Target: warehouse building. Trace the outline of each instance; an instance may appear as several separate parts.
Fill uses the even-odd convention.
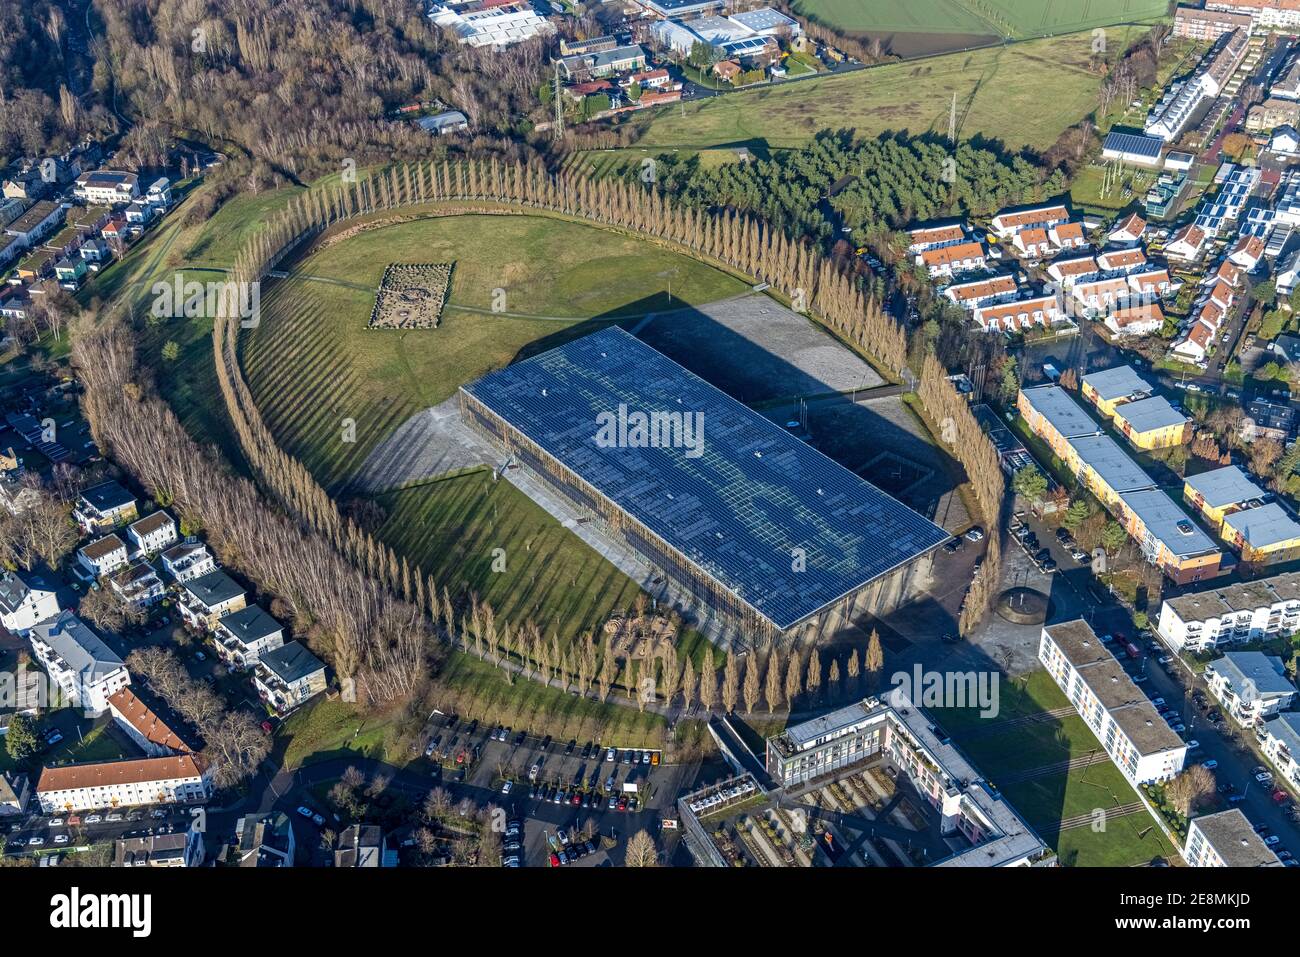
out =
[[[892,609],[911,597],[928,577],[929,553],[949,537],[939,527],[621,329],[613,326],[489,374],[460,390],[463,419],[504,448],[511,464],[518,462],[613,537],[684,589],[720,620],[750,636],[786,635],[805,628],[816,635],[861,612]]]

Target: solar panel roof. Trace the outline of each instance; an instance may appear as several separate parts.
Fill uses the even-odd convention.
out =
[[[1153,159],[1159,156],[1164,143],[1163,138],[1142,134],[1111,132],[1107,136],[1103,145],[1105,150],[1113,150],[1132,155],[1139,155]]]
[[[936,525],[618,327],[610,327],[487,375],[463,389],[784,631],[846,595],[945,541],[949,536]],[[638,413],[698,413],[699,444],[655,447],[632,437],[611,443],[600,437],[602,424],[620,417]],[[804,570],[794,571],[799,554],[804,557]]]

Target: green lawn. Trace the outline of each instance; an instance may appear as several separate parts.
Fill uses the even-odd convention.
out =
[[[430,218],[369,231],[318,251],[292,267],[297,273],[358,283],[366,289],[309,280],[274,280],[263,289],[261,327],[245,334],[244,361],[248,381],[270,428],[286,450],[299,457],[327,487],[337,489],[362,463],[371,449],[414,412],[449,398],[461,384],[506,365],[530,349],[539,350],[592,330],[591,317],[613,320],[685,303],[702,304],[740,293],[747,288],[740,280],[655,244],[594,227],[536,216],[460,216]],[[448,262],[455,262],[447,311],[435,330],[375,331],[366,326],[383,270],[390,262]],[[355,422],[355,442],[343,441],[344,419]],[[514,316],[490,313],[495,303]],[[517,315],[554,317],[531,320]]]
[[[1030,674],[1001,682],[998,718],[982,720],[975,709],[933,709],[932,713],[974,763],[1000,789],[1015,808],[1066,863],[1087,866],[1129,866],[1171,853],[1168,844],[1146,811],[1108,820],[1105,833],[1094,833],[1089,826],[1060,830],[1061,820],[1134,803],[1139,798],[1122,774],[1109,760],[1087,766],[1008,783],[1000,779],[1020,771],[1050,765],[1103,749],[1083,720],[1073,713],[1032,723],[1010,724],[1013,719],[1068,706],[1068,700],[1046,671],[1038,668]]]
[[[611,612],[629,609],[640,588],[507,481],[493,481],[490,470],[478,470],[381,496],[377,500],[388,516],[378,535],[423,570],[448,586],[452,592],[473,591],[493,606],[499,620],[520,623],[530,618],[559,633],[565,641],[586,631],[595,631]],[[495,549],[500,549],[505,571],[493,571]]]
[[[394,715],[361,713],[352,705],[337,699],[331,700],[322,697],[291,714],[276,732],[277,740],[286,741],[285,766],[291,769],[307,764],[347,756],[385,761],[403,765],[407,759],[392,745]]]
[[[899,62],[848,73],[709,98],[653,111],[638,147],[697,150],[737,143],[788,149],[805,144],[819,129],[853,127],[862,135],[905,129],[914,134],[947,130],[952,96],[956,92],[960,136],[969,138],[979,134],[1002,141],[1009,148],[1047,149],[1064,130],[1096,110],[1101,75],[1086,66],[1093,55],[1091,33],[1084,32],[911,62]],[[1119,52],[1145,28],[1121,26],[1107,32],[1108,47]]]

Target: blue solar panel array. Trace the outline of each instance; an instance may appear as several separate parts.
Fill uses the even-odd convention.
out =
[[[463,388],[470,394],[784,631],[867,583],[942,543],[949,536],[933,523],[617,327],[608,328],[492,373]],[[687,448],[606,446],[596,442],[602,413],[616,414],[620,404],[630,413],[677,412],[702,414],[702,454],[692,458]],[[804,570],[794,570],[802,554]]]

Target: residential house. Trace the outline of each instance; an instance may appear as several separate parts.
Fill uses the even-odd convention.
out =
[[[1113,420],[1116,427],[1136,449],[1147,450],[1170,447],[1184,443],[1190,436],[1190,418],[1172,405],[1162,395],[1120,405]]]
[[[127,545],[115,534],[109,534],[83,546],[76,553],[78,563],[86,577],[93,580],[108,575],[125,566],[129,559]]]
[[[1090,280],[1075,283],[1071,291],[1071,296],[1087,314],[1101,318],[1113,308],[1126,302],[1130,294],[1130,287],[1126,277],[1116,277]]]
[[[282,625],[256,605],[251,605],[227,615],[218,621],[213,635],[222,660],[241,669],[246,669],[255,666],[263,654],[284,645]]]
[[[128,687],[124,687],[108,698],[109,711],[120,729],[149,756],[156,757],[194,753],[194,749]]]
[[[952,276],[958,273],[985,268],[986,262],[986,254],[982,244],[971,240],[925,248],[916,254],[915,260],[917,264],[926,267],[931,277]]]
[[[1146,222],[1138,213],[1134,212],[1121,218],[1112,228],[1107,237],[1108,242],[1122,245],[1140,242],[1145,232]]]
[[[1285,676],[1285,669],[1280,658],[1255,651],[1230,651],[1207,665],[1204,674],[1208,690],[1234,720],[1243,727],[1252,727],[1257,723],[1289,707],[1298,690]]]
[[[31,794],[29,782],[27,775],[18,772],[6,771],[0,773],[0,819],[21,817],[26,814]]]
[[[144,607],[150,607],[164,597],[166,589],[153,566],[143,559],[137,559],[110,577],[108,581],[109,586],[127,603]]]
[[[83,202],[96,205],[114,206],[129,204],[139,196],[138,176],[134,173],[109,170],[98,170],[84,173],[77,178],[73,191],[75,197]]]
[[[4,234],[20,242],[19,250],[35,248],[61,224],[65,211],[61,205],[47,201],[41,201],[36,203],[20,216],[4,228]]]
[[[187,580],[184,584],[178,602],[182,617],[191,627],[206,631],[214,628],[221,617],[246,606],[245,592],[236,582],[223,572],[213,571],[204,575]]]
[[[1078,281],[1094,276],[1101,270],[1097,258],[1090,256],[1067,258],[1057,258],[1048,265],[1047,272],[1058,288],[1067,291]]]
[[[1243,470],[1236,466],[1225,466],[1220,468],[1185,477],[1183,498],[1202,514],[1214,529],[1220,529],[1227,514],[1261,504],[1266,495],[1265,491],[1253,482]]]
[[[186,830],[170,833],[163,833],[116,839],[112,867],[197,867],[202,865],[204,858],[204,840],[196,819]]]
[[[208,574],[216,569],[216,563],[204,543],[195,541],[186,541],[166,550],[160,557],[164,572],[176,582],[181,584]]]
[[[75,764],[42,769],[36,790],[39,806],[46,814],[169,803],[195,803],[207,800],[212,791],[211,769],[202,757],[190,754],[183,755]]]
[[[1154,302],[1134,304],[1126,304],[1112,310],[1102,322],[1116,337],[1143,336],[1160,331],[1165,323],[1165,316],[1159,304]]]
[[[317,694],[323,692],[327,686],[325,665],[298,641],[292,641],[261,655],[256,667],[254,685],[262,701],[279,713],[287,713]]]
[[[1187,839],[1181,855],[1190,867],[1282,867],[1283,863],[1257,832],[1239,808],[1192,818],[1188,825]]]
[[[1128,274],[1148,265],[1146,256],[1140,248],[1110,250],[1099,254],[1096,258],[1099,271],[1107,273],[1121,273]]]
[[[46,583],[42,577],[25,572],[4,571],[0,576],[0,622],[10,634],[25,638],[37,623],[57,615],[61,609],[55,587]]]
[[[145,201],[151,206],[164,210],[172,205],[172,188],[171,181],[166,177],[160,177],[150,184],[145,195]]]
[[[155,214],[154,208],[146,203],[136,201],[127,206],[122,214],[129,225],[136,226],[144,226],[151,222]]]
[[[992,228],[999,238],[1009,239],[1025,228],[1037,227],[1045,229],[1052,226],[1069,221],[1069,213],[1065,206],[1060,204],[1051,204],[1017,210],[1005,210],[998,213],[991,221]]]
[[[1017,282],[1013,276],[1002,274],[991,278],[950,285],[942,291],[943,296],[955,304],[969,310],[981,306],[994,304],[1014,299],[1018,292]]]
[[[1261,237],[1250,235],[1241,235],[1233,246],[1227,257],[1229,262],[1249,272],[1254,270],[1263,257],[1266,245],[1265,240]]]
[[[108,481],[82,492],[74,507],[73,517],[85,535],[134,520],[138,515],[136,499],[121,485],[114,481]]]
[[[1178,584],[1185,585],[1211,578],[1218,574],[1223,553],[1209,535],[1193,522],[1186,512],[1160,488],[1150,488],[1120,494],[1115,514],[1129,535],[1139,547],[1144,559],[1161,570],[1163,574]]]
[[[1294,125],[1284,124],[1275,128],[1270,137],[1267,147],[1269,151],[1275,154],[1288,157],[1293,157],[1300,154],[1300,134]]]
[[[1204,8],[1179,4],[1176,8],[1173,29],[1174,36],[1187,38],[1199,41],[1213,41],[1224,35],[1239,29],[1249,33],[1253,25],[1252,13],[1215,9],[1211,0],[1211,5]]]
[[[1175,231],[1166,244],[1164,250],[1167,257],[1190,262],[1197,260],[1202,255],[1207,237],[1204,230],[1194,224],[1188,224]]]
[[[130,683],[130,676],[124,663],[94,632],[71,611],[65,610],[56,616],[37,623],[31,631],[29,636],[34,656],[70,703],[95,716],[107,710],[108,697]]]
[[[231,852],[234,864],[241,867],[294,867],[296,849],[295,838],[291,820],[283,813],[274,813],[264,818],[259,818],[249,814],[239,818],[235,826],[235,839]]]
[[[1228,514],[1223,520],[1221,534],[1225,541],[1240,551],[1243,563],[1264,564],[1288,561],[1300,557],[1300,525],[1278,502],[1274,501]]]
[[[972,312],[972,318],[985,331],[1019,332],[1037,327],[1047,328],[1061,321],[1063,317],[1055,294],[976,307]]]
[[[177,541],[178,535],[176,523],[166,511],[158,510],[130,524],[127,529],[127,537],[135,555],[149,555],[162,551]]]
[[[388,847],[381,829],[378,825],[354,824],[342,830],[334,852],[334,866],[342,868],[373,868],[398,866],[398,855],[396,849]]]

